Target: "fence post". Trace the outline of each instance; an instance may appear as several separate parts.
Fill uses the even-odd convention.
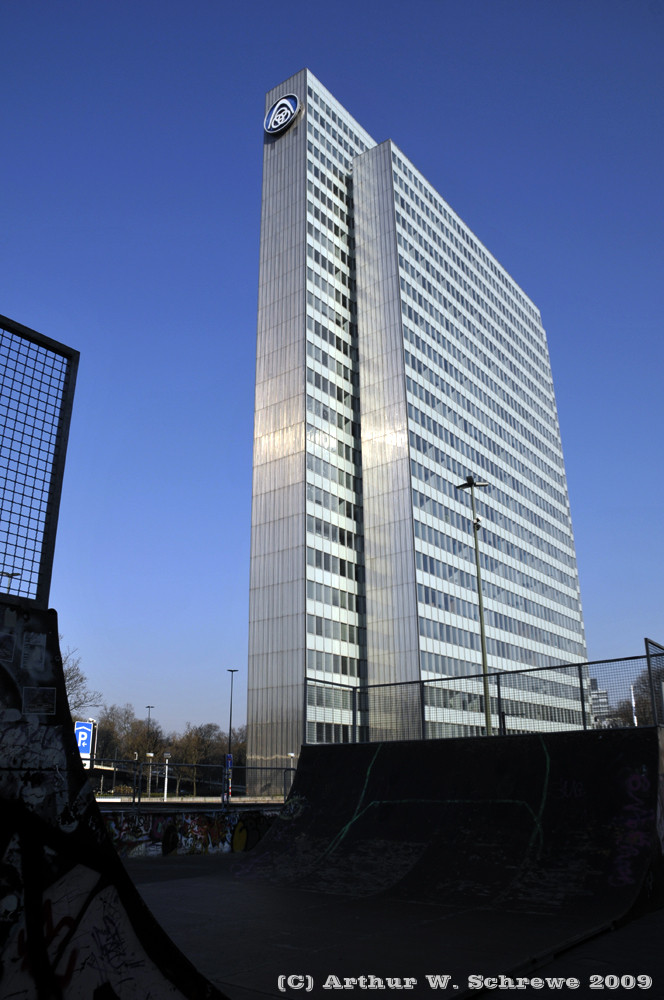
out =
[[[584,689],[583,664],[578,664],[578,670],[579,682],[581,699],[582,719],[584,732],[587,729],[587,722],[584,693]]]
[[[308,743],[307,733],[308,725],[307,727],[308,711],[308,693],[309,685],[308,678],[305,674],[303,699],[304,697],[303,713],[304,711],[303,718],[304,720],[302,738],[302,744],[305,745]]]
[[[506,730],[505,723],[504,714],[502,710],[501,683],[500,674],[495,674],[496,685],[497,689],[497,711],[499,723],[499,734],[505,735]]]
[[[653,725],[657,725],[659,724],[655,691],[651,657],[649,644],[649,640],[645,639],[645,644],[650,693],[652,711]]]
[[[283,797],[285,802],[291,789],[293,781],[293,774],[296,773],[296,768],[291,767],[289,768],[285,768],[283,772]],[[287,776],[290,776],[290,781],[287,788]]]
[[[425,684],[424,680],[419,680],[420,690],[420,702],[421,724],[421,739],[427,739],[426,726],[426,717],[425,694]]]
[[[358,703],[357,694],[357,688],[353,686],[352,691],[352,742],[357,744],[357,732],[358,728],[357,723]]]

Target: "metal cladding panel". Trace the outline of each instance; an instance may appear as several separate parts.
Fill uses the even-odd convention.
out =
[[[400,299],[390,142],[366,151],[355,161],[354,186],[360,375],[366,590],[366,616],[369,684],[420,679],[419,648],[409,450]]]
[[[248,691],[249,753],[254,764],[276,765],[288,763],[287,751],[296,751],[303,741],[305,545],[305,400],[304,385],[306,326],[305,301],[306,247],[306,117],[302,114],[285,132],[274,136],[264,134],[264,155],[257,344],[253,488]],[[306,104],[307,83],[305,70],[270,92],[266,98],[266,112],[284,93],[294,93]]]

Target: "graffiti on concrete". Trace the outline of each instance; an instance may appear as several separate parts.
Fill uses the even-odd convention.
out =
[[[613,825],[616,847],[609,883],[614,886],[633,885],[641,880],[643,868],[643,856],[649,857],[653,849],[653,829],[655,825],[655,811],[652,805],[651,782],[645,767],[639,770],[632,770],[620,776],[625,798],[623,806]]]
[[[223,1000],[223,995],[206,981],[172,944],[153,919],[125,872],[108,836],[81,763],[66,699],[56,613],[38,609],[23,599],[0,600],[0,807],[3,819],[0,831],[0,996],[47,998],[53,1000],[72,995],[101,1000],[132,998],[205,998]]]
[[[153,813],[130,811],[103,812],[109,838],[121,856],[185,854],[210,854],[248,851],[256,845],[279,813],[279,808],[244,810],[223,809],[205,812],[201,811]]]

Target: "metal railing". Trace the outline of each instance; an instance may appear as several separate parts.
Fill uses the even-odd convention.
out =
[[[646,639],[646,655],[557,666],[488,672],[488,685],[493,733],[497,734],[568,731],[664,724],[664,646]],[[308,704],[313,707],[320,725],[327,726],[325,739],[317,742],[375,742],[385,740],[410,740],[483,735],[486,731],[484,680],[482,672],[459,673],[410,682],[350,687],[321,680],[308,680]]]
[[[186,803],[228,804],[235,802],[286,799],[291,787],[295,769],[291,767],[261,767],[235,766],[230,771],[222,764],[159,763],[147,761],[95,758],[90,769],[90,779],[96,796],[135,804]]]

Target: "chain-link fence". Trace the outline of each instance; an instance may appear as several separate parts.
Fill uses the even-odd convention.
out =
[[[664,723],[664,646],[646,639],[646,655],[620,659],[511,671],[489,671],[488,679],[492,733],[499,734],[647,726]],[[353,735],[360,742],[444,738],[482,735],[487,733],[483,676],[473,664],[466,673],[429,678],[414,682],[373,685],[352,689],[352,696],[344,700],[345,714],[337,720],[332,711],[322,731],[332,737],[323,741],[353,742]],[[316,680],[317,705],[335,704],[340,699],[321,699],[320,687],[328,687],[335,692],[343,686]]]
[[[491,671],[488,676],[492,730],[494,734],[548,732],[664,725],[664,646],[646,639],[646,655],[602,661],[511,671]],[[487,731],[482,673],[472,672],[403,683],[350,687],[316,680],[310,684],[314,696],[307,700],[321,715],[321,742],[365,742],[447,738],[483,735]],[[139,804],[285,800],[290,790],[296,768],[240,766],[227,770],[224,764],[197,764],[95,759],[90,775],[96,795]],[[330,697],[321,698],[321,688],[330,688]]]

